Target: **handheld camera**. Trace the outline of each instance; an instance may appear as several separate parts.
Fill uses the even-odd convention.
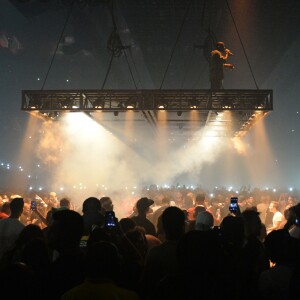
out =
[[[229,211],[234,214],[236,214],[238,210],[238,197],[231,197],[229,207]]]
[[[114,228],[116,225],[115,213],[112,211],[106,211],[105,214],[105,227],[108,228]]]

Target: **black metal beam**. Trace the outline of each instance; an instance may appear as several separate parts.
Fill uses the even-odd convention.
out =
[[[25,111],[38,111],[42,112],[57,111],[93,111],[97,110],[106,111],[124,111],[128,110],[141,111],[149,110],[152,111],[160,110],[175,111],[207,110],[247,110],[269,111],[273,110],[273,95],[272,90],[42,90],[24,90],[22,93],[22,104],[21,109]]]

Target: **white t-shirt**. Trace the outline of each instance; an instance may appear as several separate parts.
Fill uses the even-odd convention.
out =
[[[21,223],[18,219],[14,218],[8,218],[0,220],[0,258],[1,258],[3,254],[13,246],[20,233],[23,229],[25,225]]]
[[[275,226],[273,227],[278,226],[278,222],[282,222],[284,218],[284,217],[281,212],[277,211],[274,213],[274,215],[272,220],[273,222],[273,226]]]

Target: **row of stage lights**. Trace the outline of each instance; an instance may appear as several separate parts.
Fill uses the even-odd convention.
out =
[[[152,106],[144,105],[146,106],[140,105],[140,101],[125,100],[127,101],[121,101],[113,105],[112,106],[112,102],[106,103],[108,101],[101,100],[99,99],[95,100],[91,103],[91,107],[89,107],[85,104],[81,104],[79,100],[73,100],[55,101],[52,103],[43,103],[36,99],[31,99],[28,103],[27,108],[31,110],[42,110],[46,111],[47,109],[51,110],[69,110],[73,111],[85,109],[86,110],[90,109],[103,110],[148,110],[146,109],[154,110],[152,109],[161,110],[179,110],[177,111],[186,110],[197,110],[206,107],[197,100],[191,100],[187,102],[180,101],[158,101]],[[222,100],[219,109],[228,110],[237,108],[232,100]],[[254,107],[255,109],[260,110],[264,108],[264,105],[259,102]]]

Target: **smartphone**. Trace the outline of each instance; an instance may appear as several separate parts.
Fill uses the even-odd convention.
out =
[[[35,211],[37,208],[37,201],[36,200],[32,200],[31,202],[30,209],[31,211]]]
[[[111,228],[116,226],[116,224],[115,213],[112,211],[106,211],[105,214],[105,227],[107,228]]]
[[[230,201],[229,210],[232,213],[236,213],[238,209],[238,197],[231,197]]]

